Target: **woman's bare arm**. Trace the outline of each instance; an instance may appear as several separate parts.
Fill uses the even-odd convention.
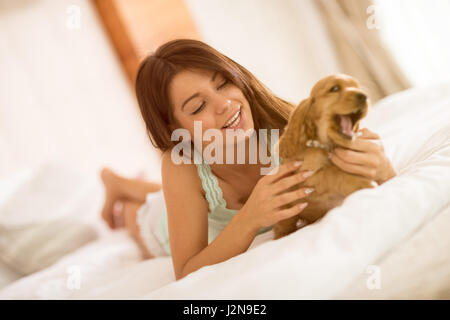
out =
[[[242,211],[239,211],[216,238],[206,247],[187,261],[182,270],[180,278],[181,278],[207,265],[211,265],[222,262],[247,251],[257,234],[258,230],[250,228],[245,215]]]
[[[176,279],[180,279],[204,266],[219,263],[244,252],[248,249],[256,235],[258,230],[250,227],[245,214],[239,211],[212,243],[208,245],[208,205],[201,192],[201,184],[195,164],[184,164],[176,165],[172,163],[169,151],[162,156],[162,176],[163,190],[166,203],[172,258]]]

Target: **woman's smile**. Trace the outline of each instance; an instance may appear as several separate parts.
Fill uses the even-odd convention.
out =
[[[241,105],[238,111],[232,116],[222,128],[222,130],[232,129],[231,130],[241,129],[244,127],[245,123],[245,112],[242,111],[242,105]]]

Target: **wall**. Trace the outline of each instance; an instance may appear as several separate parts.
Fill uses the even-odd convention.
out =
[[[248,0],[242,1],[236,0],[220,1],[198,0],[186,0],[197,26],[198,31],[202,38],[211,45],[248,69],[276,94],[283,98],[296,103],[307,96],[314,83],[322,77],[331,73],[340,71],[339,65],[333,53],[333,49],[324,26],[312,0],[285,0],[281,1],[273,0]]]
[[[394,1],[386,0],[374,0],[375,6],[375,15],[380,33],[399,65],[403,69],[405,74],[411,81],[413,85],[422,87],[450,81],[450,11],[450,1],[446,0],[398,0]]]
[[[17,1],[0,1],[0,148],[2,155],[0,159],[0,178],[18,170],[49,161],[60,161],[88,174],[97,174],[99,169],[106,164],[124,174],[134,175],[143,169],[151,179],[160,180],[159,156],[148,140],[132,90],[92,5],[89,0],[61,0]]]

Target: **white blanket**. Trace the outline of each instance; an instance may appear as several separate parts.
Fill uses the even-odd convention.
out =
[[[269,241],[270,233],[258,237],[249,251],[219,264],[204,267],[175,283],[170,257],[143,261],[136,246],[124,231],[109,233],[64,258],[51,267],[21,279],[0,291],[0,298],[13,299],[119,299],[305,299],[349,297],[353,298],[367,297],[366,271],[377,267],[381,268],[381,286],[385,275],[389,275],[391,270],[382,268],[407,269],[417,261],[430,261],[421,266],[431,265],[436,256],[423,254],[410,259],[391,259],[398,249],[408,245],[409,239],[422,232],[421,247],[436,243],[436,237],[450,242],[445,228],[435,228],[440,234],[423,233],[428,224],[449,213],[450,191],[450,83],[436,87],[410,90],[387,98],[374,106],[362,125],[381,135],[385,150],[399,175],[377,188],[362,190],[349,196],[340,207],[333,209],[320,221],[277,241]],[[450,260],[449,251],[443,251],[439,259],[444,262]],[[411,268],[421,272],[435,272],[436,269]],[[388,291],[387,297],[396,297],[395,290]],[[408,288],[405,277],[405,283],[395,284]],[[382,287],[377,296],[383,298]],[[391,256],[390,263],[382,263]]]

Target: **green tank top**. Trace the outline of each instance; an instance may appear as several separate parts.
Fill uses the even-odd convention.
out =
[[[239,210],[235,210],[227,208],[227,204],[225,200],[221,189],[218,183],[218,179],[212,172],[211,167],[206,163],[204,162],[200,164],[196,164],[203,188],[206,194],[206,199],[209,205],[208,222],[208,244],[210,244],[221,232]],[[161,214],[160,223],[160,230],[162,237],[162,241],[161,245],[168,254],[171,255],[167,219],[167,211],[166,210]],[[272,229],[272,226],[262,228],[258,231],[258,235],[266,232]],[[279,166],[279,162],[276,156],[275,159],[275,166]],[[282,157],[278,158],[282,163]],[[273,145],[271,145],[271,150],[273,150]]]

